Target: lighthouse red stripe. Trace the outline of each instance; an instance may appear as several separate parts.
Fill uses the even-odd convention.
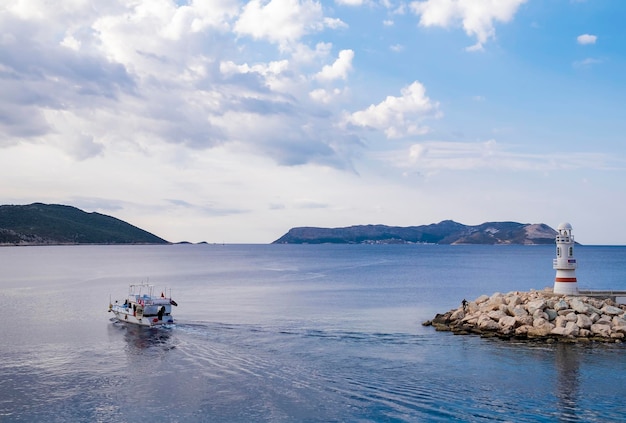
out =
[[[574,276],[574,278],[564,277],[556,277],[555,280],[555,282],[577,282],[577,280]]]

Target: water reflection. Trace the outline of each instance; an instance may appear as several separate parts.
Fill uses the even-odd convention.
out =
[[[165,352],[174,348],[172,337],[172,333],[173,327],[167,326],[163,326],[156,328],[141,327],[141,326],[118,322],[111,324],[112,331],[117,334],[123,333],[123,338],[125,342],[126,350],[130,355],[145,355],[154,352]]]
[[[546,401],[549,397],[549,408],[542,411],[553,418],[549,421],[570,422],[589,421],[589,405],[586,401],[585,386],[581,386],[581,366],[586,366],[598,347],[591,345],[587,345],[564,342],[518,341],[503,341],[495,339],[490,341],[497,349],[512,350],[512,354],[501,354],[497,357],[503,360],[507,359],[522,360],[532,363],[535,378],[534,382],[546,384],[552,388],[550,393],[547,389],[543,394]],[[536,398],[527,394],[528,405],[533,405]],[[519,377],[528,377],[528,367],[520,373]]]
[[[558,343],[555,349],[555,365],[557,373],[556,388],[556,394],[558,401],[559,421],[564,422],[575,422],[580,420],[577,414],[578,404],[580,378],[579,373],[581,349],[575,345]]]
[[[171,330],[168,328],[148,328],[132,325],[129,324],[124,337],[129,347],[129,351],[132,352],[144,353],[144,350],[155,349],[166,351],[174,347],[170,346],[171,334]]]

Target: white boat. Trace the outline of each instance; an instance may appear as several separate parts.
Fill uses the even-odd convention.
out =
[[[177,303],[168,296],[165,290],[156,292],[154,286],[146,283],[140,284],[131,284],[129,287],[129,293],[123,304],[117,301],[109,304],[109,312],[113,312],[117,321],[151,327],[174,323],[174,319],[171,314],[172,306],[177,306]]]

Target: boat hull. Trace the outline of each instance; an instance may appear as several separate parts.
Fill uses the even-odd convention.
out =
[[[170,316],[163,316],[161,320],[156,316],[147,316],[143,315],[139,316],[135,313],[124,310],[117,310],[114,308],[110,311],[112,311],[116,319],[121,322],[143,326],[151,327],[174,323],[174,319]]]

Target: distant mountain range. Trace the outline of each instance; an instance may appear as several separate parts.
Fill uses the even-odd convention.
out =
[[[437,244],[518,244],[523,245],[554,244],[557,231],[544,224],[525,224],[513,222],[489,222],[474,226],[468,226],[448,219],[439,223],[419,226],[403,227],[380,225],[364,225],[336,228],[295,227],[272,244],[318,244],[327,243],[360,244],[424,243]],[[72,206],[36,203],[28,205],[0,205],[0,245],[61,245],[84,244],[170,244],[166,240],[116,218],[95,212],[88,213]]]
[[[311,244],[334,243],[364,244],[371,243],[385,244],[400,243],[463,244],[511,244],[528,245],[551,244],[555,242],[556,231],[545,224],[525,224],[514,222],[489,222],[474,226],[468,226],[448,219],[439,223],[427,225],[406,227],[400,227],[381,225],[364,225],[336,228],[297,227],[291,229],[273,244]]]
[[[74,207],[62,205],[50,205],[38,203],[27,205],[6,205],[0,206],[0,245],[49,245],[82,244],[169,244],[166,240],[116,218],[94,212],[88,213]]]

